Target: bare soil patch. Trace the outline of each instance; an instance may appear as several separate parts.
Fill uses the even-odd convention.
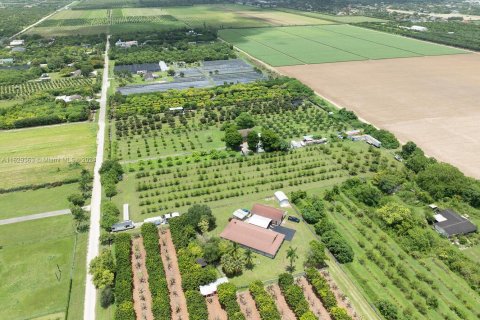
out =
[[[148,282],[148,274],[145,263],[146,254],[143,243],[143,238],[139,237],[133,239],[133,248],[131,257],[133,276],[133,293],[134,307],[137,319],[153,320],[154,319],[152,311],[152,300]]]
[[[209,316],[208,317],[209,320],[228,320],[228,318],[227,313],[223,310],[216,294],[209,297],[206,297],[206,299],[208,311]]]
[[[242,312],[245,316],[247,320],[261,320],[260,314],[256,308],[256,305],[249,291],[245,291],[237,294],[237,300],[239,305]]]
[[[275,304],[281,316],[282,320],[294,320],[296,319],[295,315],[292,310],[291,311],[285,299],[282,294],[278,284],[272,284],[267,286],[266,291],[271,295],[275,302]]]
[[[171,234],[169,229],[161,229],[159,232],[159,240],[161,251],[161,257],[165,269],[166,277],[170,294],[170,301],[172,312],[172,320],[188,320],[189,318],[185,296],[182,287],[182,281],[178,266],[176,251],[171,238]]]
[[[317,297],[314,292],[312,287],[305,277],[301,277],[296,280],[298,285],[302,287],[305,297],[308,302],[310,306],[310,310],[320,319],[331,320],[331,318],[328,312],[321,302]]]
[[[421,147],[428,155],[457,166],[466,174],[480,179],[480,136],[478,132],[480,121],[480,71],[480,54],[459,54],[457,55],[362,61],[285,67],[277,68],[281,73],[299,79],[318,93],[338,105],[356,112],[358,116],[378,127],[390,130],[403,142],[411,140]]]

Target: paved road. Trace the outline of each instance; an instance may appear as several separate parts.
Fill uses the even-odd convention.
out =
[[[104,66],[98,123],[97,144],[96,162],[95,162],[91,204],[90,226],[87,253],[87,269],[85,295],[84,306],[84,320],[95,320],[96,290],[92,281],[92,277],[88,272],[90,261],[98,255],[99,251],[100,221],[100,214],[102,191],[99,170],[103,162],[104,152],[105,128],[105,122],[107,98],[107,92],[109,85],[109,80],[108,76],[109,70],[109,61],[108,57],[109,45],[109,38],[108,36],[106,47],[104,61]]]
[[[29,215],[25,216],[6,219],[0,220],[0,225],[4,225],[17,223],[27,221],[34,220],[51,217],[62,215],[70,214],[71,213],[70,209],[62,209],[64,210],[60,210],[48,212]]]
[[[60,11],[68,9],[70,5],[71,5],[77,1],[73,1],[65,6],[42,18],[36,22],[24,28],[24,29],[10,37],[10,39],[13,39],[18,36],[24,33],[30,29],[41,23]]]

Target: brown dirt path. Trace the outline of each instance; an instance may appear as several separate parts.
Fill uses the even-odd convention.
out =
[[[331,289],[334,293],[338,304],[341,307],[345,308],[350,316],[354,319],[360,319],[352,304],[348,299],[348,298],[340,289],[327,271],[322,271],[322,274],[327,281]]]
[[[261,320],[260,314],[256,308],[256,305],[249,291],[245,291],[237,294],[237,300],[239,305],[242,312],[245,316],[247,320]]]
[[[282,294],[278,284],[273,284],[268,286],[267,285],[266,291],[271,295],[275,302],[275,304],[281,316],[281,320],[294,320],[296,319],[295,315],[289,307],[285,299]]]
[[[215,295],[208,297],[206,297],[206,300],[208,311],[209,316],[208,317],[209,320],[228,320],[228,318],[227,313],[223,310],[216,294]]]
[[[144,247],[142,237],[133,238],[133,249],[131,255],[131,260],[133,275],[133,296],[136,319],[148,320],[152,320],[154,319],[152,311],[152,300],[148,282],[148,275],[145,263],[146,253]]]
[[[182,281],[178,265],[176,251],[171,238],[170,229],[161,229],[159,232],[159,239],[162,261],[165,269],[166,277],[170,294],[170,301],[172,312],[172,320],[188,320],[189,318],[185,296],[182,287]]]
[[[317,297],[314,292],[312,287],[305,277],[301,277],[297,279],[298,285],[302,287],[305,296],[310,306],[310,310],[312,310],[316,316],[323,320],[332,320],[328,312],[321,302]]]

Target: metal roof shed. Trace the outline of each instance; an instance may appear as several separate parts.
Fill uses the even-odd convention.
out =
[[[253,215],[245,221],[248,223],[262,228],[268,229],[271,223],[272,223],[272,219],[257,215]]]

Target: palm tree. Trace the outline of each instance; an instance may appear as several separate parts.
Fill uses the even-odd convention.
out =
[[[253,252],[249,249],[247,249],[244,254],[245,256],[245,264],[248,269],[252,269],[254,264],[253,263]]]
[[[289,259],[289,262],[290,264],[287,269],[292,274],[295,269],[295,265],[294,267],[295,262],[298,257],[297,250],[297,248],[294,248],[291,246],[290,245],[287,251],[287,259]]]

